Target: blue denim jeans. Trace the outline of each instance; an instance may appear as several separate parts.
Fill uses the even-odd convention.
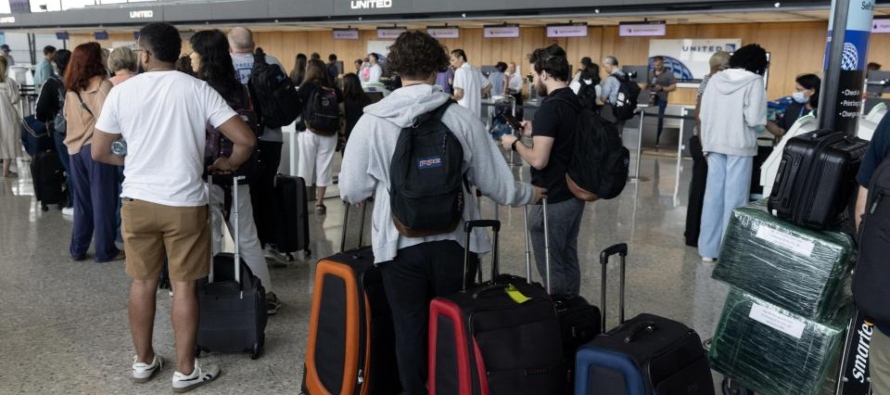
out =
[[[660,97],[656,96],[656,102],[658,106],[658,115],[657,128],[656,145],[659,145],[661,136],[663,131],[664,117],[665,111],[668,104],[667,100],[661,100]]]
[[[710,153],[707,158],[708,166],[708,173],[701,222],[701,229],[698,243],[699,253],[702,257],[717,258],[719,254],[725,232],[733,209],[747,204],[750,192],[750,182],[753,164],[753,157],[747,157]]]
[[[68,197],[67,207],[73,207],[74,196],[71,184],[70,156],[64,142],[65,135],[57,132],[52,133],[58,155],[68,177],[66,181],[67,185]]]
[[[71,168],[69,180],[75,200],[74,221],[70,249],[71,256],[75,259],[83,259],[95,235],[95,260],[100,263],[115,258],[119,251],[114,244],[116,236],[116,211],[118,198],[117,167],[96,162],[92,158],[90,145],[84,145],[79,153],[71,156]]]
[[[581,221],[585,205],[583,201],[573,198],[565,201],[553,204],[548,204],[548,220],[549,246],[551,262],[551,277],[550,281],[552,294],[561,294],[578,295],[580,291],[581,277],[577,245]],[[529,215],[529,225],[536,264],[542,279],[546,280],[546,261],[543,217],[543,208],[540,204],[531,207]]]

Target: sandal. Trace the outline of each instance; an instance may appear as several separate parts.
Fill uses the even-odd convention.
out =
[[[326,206],[322,204],[320,204],[315,206],[315,211],[317,215],[325,215],[326,213]]]

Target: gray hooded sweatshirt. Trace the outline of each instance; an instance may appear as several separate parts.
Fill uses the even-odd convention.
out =
[[[404,237],[398,232],[391,219],[390,196],[390,163],[402,128],[411,126],[419,115],[433,111],[451,98],[437,86],[421,84],[400,88],[379,102],[364,108],[364,114],[356,124],[345,150],[339,178],[339,186],[342,199],[349,203],[359,203],[373,195],[372,245],[376,263],[394,260],[398,250],[431,241],[454,240],[464,245],[463,226],[459,226],[451,233],[419,238]],[[470,184],[475,186],[485,195],[500,205],[518,206],[531,204],[534,197],[533,187],[529,184],[516,181],[499,150],[479,118],[466,108],[453,103],[444,114],[442,121],[455,135],[462,145],[464,158],[463,169]],[[482,253],[490,251],[490,241],[485,230],[476,229],[471,238],[471,252]],[[475,204],[466,204],[463,214],[463,221],[479,219],[478,209]],[[465,190],[465,201],[473,202],[473,196]]]
[[[703,151],[736,156],[757,156],[757,133],[767,124],[767,105],[763,77],[744,69],[729,69],[713,75],[710,79],[701,100],[702,139]]]

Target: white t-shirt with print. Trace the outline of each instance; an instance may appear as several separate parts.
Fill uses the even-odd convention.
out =
[[[207,124],[217,127],[237,115],[220,95],[205,82],[177,71],[156,71],[143,73],[131,78],[112,89],[106,100],[95,128],[108,134],[120,134],[127,141],[127,152],[124,171],[125,179],[121,196],[173,207],[194,207],[208,204],[202,179]]]
[[[478,117],[482,118],[482,95],[481,90],[489,84],[487,79],[476,69],[472,67],[469,63],[465,63],[455,71],[453,86],[455,88],[463,89],[464,94],[462,99],[458,101],[458,104],[473,111]]]

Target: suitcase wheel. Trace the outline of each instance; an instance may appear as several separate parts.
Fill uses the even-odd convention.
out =
[[[48,205],[44,204],[41,204],[41,210],[45,212],[49,210],[49,209]]]
[[[311,255],[311,250],[308,248],[307,247],[304,251],[304,257],[308,257],[307,258]]]
[[[254,360],[258,359],[261,355],[263,350],[261,346],[257,343],[256,342],[253,346],[249,356],[252,360]]]
[[[290,262],[294,261],[294,256],[290,253],[286,253],[284,259],[286,262]]]
[[[739,383],[727,377],[728,378],[724,378],[722,385],[723,395],[755,395],[754,391],[752,391],[739,385]]]

